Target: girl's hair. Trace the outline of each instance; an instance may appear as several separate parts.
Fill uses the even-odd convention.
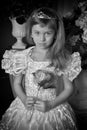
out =
[[[58,66],[60,69],[64,69],[64,67],[66,67],[67,60],[68,60],[70,56],[69,52],[65,49],[65,36],[64,27],[62,19],[54,10],[49,8],[43,7],[44,8],[40,8],[32,12],[30,16],[27,21],[26,28],[26,36],[27,40],[29,43],[30,44],[34,45],[34,43],[31,37],[31,33],[33,25],[38,24],[40,24],[42,26],[47,26],[55,31],[55,35],[53,41],[53,43],[49,46],[48,51],[48,55],[50,58],[52,62],[51,61],[51,65],[53,65],[57,68]]]

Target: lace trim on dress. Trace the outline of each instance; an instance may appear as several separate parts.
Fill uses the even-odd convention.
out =
[[[11,51],[7,50],[6,50],[3,56],[3,58],[1,62],[1,66],[3,70],[4,69],[6,73],[12,74],[13,75],[17,75],[21,73],[22,71],[22,74],[27,66],[27,52],[28,54],[27,50],[22,51],[10,50]]]
[[[58,75],[62,75],[62,74],[66,76],[67,76],[70,81],[73,81],[81,71],[81,58],[79,53],[78,52],[74,52],[71,57],[71,59],[68,63],[67,68],[62,71],[58,69],[60,68],[57,69],[57,73]]]

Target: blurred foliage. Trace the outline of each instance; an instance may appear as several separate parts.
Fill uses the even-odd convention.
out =
[[[65,17],[63,17],[65,29],[66,39],[66,47],[71,53],[75,52],[79,52],[81,56],[82,63],[82,67],[83,69],[87,69],[87,1],[83,1],[85,2],[78,2],[78,4],[77,8],[73,8],[73,10],[72,11],[67,13]]]

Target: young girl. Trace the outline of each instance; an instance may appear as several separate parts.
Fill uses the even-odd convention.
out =
[[[56,12],[51,9],[47,8],[44,7],[36,10],[33,12],[27,21],[26,32],[27,30],[27,39],[29,43],[30,44],[34,46],[28,48],[23,51],[13,51],[15,50],[10,51],[10,52],[6,50],[5,54],[3,55],[2,66],[6,73],[9,73],[15,76],[14,83],[14,90],[17,96],[5,113],[2,118],[0,125],[0,130],[76,130],[76,128],[74,120],[74,114],[70,106],[67,102],[68,99],[72,93],[73,89],[71,81],[78,75],[81,70],[81,62],[79,53],[77,52],[71,55],[67,52],[64,46],[65,40],[63,23],[61,17],[56,14]],[[50,77],[53,73],[54,77],[52,82],[56,82],[56,86],[55,84],[49,85],[49,81],[47,86],[46,87],[40,86],[40,82],[45,78],[46,80],[46,76]],[[25,78],[25,90],[23,90],[21,84],[23,74]]]

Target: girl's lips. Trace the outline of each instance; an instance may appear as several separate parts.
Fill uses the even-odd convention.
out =
[[[43,44],[47,44],[45,42],[43,43],[39,42],[41,43],[37,43],[41,45]]]

